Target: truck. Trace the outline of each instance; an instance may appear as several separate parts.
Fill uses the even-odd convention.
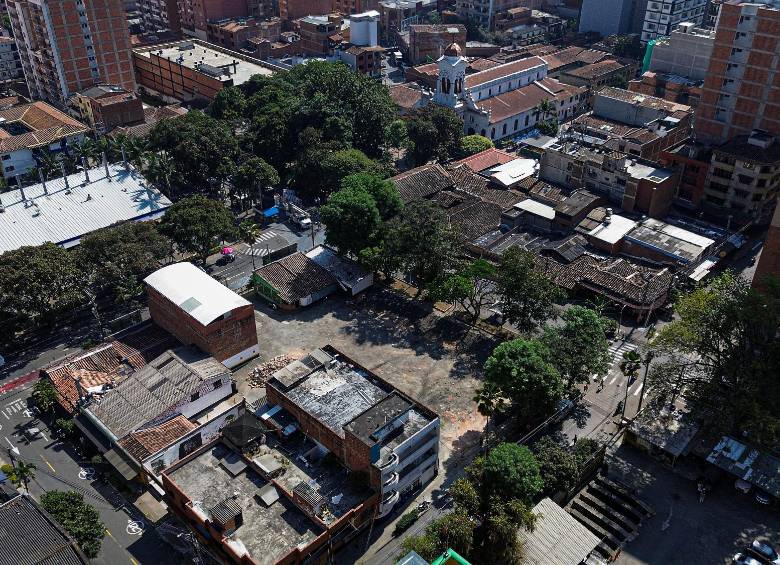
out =
[[[287,206],[287,214],[292,221],[302,229],[309,229],[312,225],[311,219],[308,213],[302,208],[288,201]]]

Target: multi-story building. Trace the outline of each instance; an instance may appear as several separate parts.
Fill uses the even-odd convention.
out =
[[[766,290],[767,286],[767,277],[771,276],[776,278],[780,278],[780,207],[777,207],[771,221],[768,231],[754,275],[752,283],[753,287],[760,291]]]
[[[341,15],[337,13],[326,14],[328,15],[307,16],[296,21],[300,38],[300,41],[296,43],[296,47],[302,54],[319,55],[329,55],[340,41],[340,34],[342,19]]]
[[[331,0],[279,0],[279,16],[283,21],[288,20],[296,20],[309,15],[315,14],[325,14],[331,12]]]
[[[466,45],[466,28],[463,24],[443,25],[436,25],[410,25],[408,35],[408,47],[407,60],[413,65],[437,60],[448,46],[454,42],[460,45]]]
[[[641,30],[641,41],[646,42],[671,33],[681,22],[690,22],[698,26],[704,21],[708,0],[650,0],[645,2],[646,6],[642,19]],[[635,20],[640,16],[643,2],[639,2],[636,8],[638,12],[635,16]]]
[[[461,19],[475,21],[479,26],[493,30],[496,14],[515,8],[522,7],[534,9],[541,9],[544,4],[544,0],[457,0],[456,5],[456,12]]]
[[[628,82],[628,90],[640,94],[657,97],[672,102],[687,105],[696,110],[700,101],[703,81],[695,81],[679,75],[672,75],[650,71],[646,71],[640,78]]]
[[[134,126],[144,123],[145,119],[143,104],[136,94],[119,87],[107,85],[99,85],[76,94],[69,100],[69,104],[90,127],[101,135],[121,126]]]
[[[131,58],[130,41],[127,20],[120,0],[9,0],[8,6],[11,23],[30,92],[33,97],[64,107],[68,98],[73,94],[100,83],[118,85],[132,92],[136,87]]]
[[[254,18],[248,18],[244,19],[231,19],[219,21],[211,21],[207,23],[207,34],[209,42],[235,51],[243,49],[251,39],[267,32],[261,25],[263,23]]]
[[[378,6],[378,0],[331,0],[329,12],[339,13],[345,16],[360,13],[371,10],[375,10]]]
[[[207,40],[207,22],[225,20],[237,18],[246,18],[250,16],[250,7],[247,0],[178,0],[178,8],[182,33],[203,40]]]
[[[257,355],[259,350],[253,307],[250,303],[190,263],[184,262],[163,267],[145,278],[151,319],[157,324],[168,331],[184,344],[194,345],[228,367],[233,367]]]
[[[664,218],[668,212],[676,191],[677,176],[674,171],[659,166],[653,162],[604,148],[589,147],[581,143],[574,136],[546,148],[541,158],[539,176],[546,181],[570,188],[585,188],[592,193],[604,196],[627,212],[643,213],[655,218]]]
[[[23,79],[24,77],[19,55],[15,40],[9,37],[0,37],[0,82],[17,79]]]
[[[694,142],[687,142],[662,152],[660,156],[660,163],[666,167],[677,171],[679,180],[675,201],[676,205],[693,210],[700,209],[709,168],[712,152],[707,146]]]
[[[777,201],[777,195],[780,188],[780,143],[773,135],[760,131],[754,131],[749,135],[736,137],[724,144],[714,148],[704,189],[703,209],[724,219],[742,223],[750,221],[762,224],[768,223]],[[724,11],[728,5],[724,4]]]
[[[256,74],[271,75],[278,67],[235,51],[195,39],[142,47],[133,50],[133,58],[139,84],[148,90],[171,102],[183,102],[195,100],[211,101],[223,87],[241,85]]]
[[[761,3],[727,2],[722,4],[715,35],[715,41],[696,119],[696,134],[700,141],[719,143],[725,142],[739,135],[749,135],[753,129],[763,130],[775,135],[780,135],[780,75],[778,71],[778,50],[780,46],[780,0],[772,0]]]
[[[595,32],[605,37],[612,35],[628,33],[631,29],[634,0],[583,0],[580,15],[578,28],[581,33],[590,32]]]
[[[649,67],[650,71],[672,75],[679,75],[695,81],[703,81],[708,71],[710,59],[714,45],[715,35],[713,31],[696,27],[688,21],[679,25],[667,38],[657,39],[652,49],[652,54]]]
[[[151,33],[168,30],[174,33],[181,33],[181,23],[177,0],[138,0],[139,13],[141,17],[144,32]]]

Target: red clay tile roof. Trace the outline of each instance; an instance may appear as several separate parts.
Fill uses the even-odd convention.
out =
[[[515,159],[516,157],[498,149],[494,148],[490,148],[465,158],[457,162],[466,166],[474,172],[478,172],[506,163]]]
[[[422,91],[418,88],[413,88],[404,84],[398,84],[390,88],[390,95],[394,102],[400,107],[406,109],[413,109],[419,102],[422,98]]]
[[[602,61],[586,65],[582,67],[565,72],[564,74],[584,79],[592,79],[627,67],[623,63],[610,59]]]
[[[151,456],[173,443],[197,427],[196,423],[190,422],[184,415],[179,415],[174,418],[155,427],[139,430],[132,432],[117,442],[125,451],[140,463],[142,463]]]
[[[153,324],[148,324],[131,333],[118,337],[107,343],[102,344],[87,351],[72,355],[42,370],[42,375],[50,379],[56,390],[58,403],[69,413],[74,413],[79,397],[75,380],[81,377],[83,389],[116,381],[122,379],[134,371],[144,366],[167,349],[179,345],[178,341],[169,333]]]
[[[66,137],[86,133],[90,129],[85,125],[53,107],[43,102],[38,101],[32,103],[15,106],[0,111],[0,120],[3,124],[7,123],[20,122],[32,131],[16,135],[9,135],[0,140],[0,152],[6,153],[25,148],[34,148],[48,145]]]
[[[584,92],[585,88],[567,85],[549,77],[517,89],[512,90],[476,103],[479,108],[490,112],[490,123],[497,123],[513,116],[534,109],[543,99],[554,99],[559,101],[574,95]],[[555,93],[553,97],[549,92]]]
[[[564,66],[579,62],[587,64],[591,64],[610,57],[609,53],[602,51],[590,49],[585,49],[581,47],[572,46],[549,54],[540,55],[548,63],[549,69],[549,73]]]
[[[288,304],[295,304],[301,299],[326,289],[330,286],[338,284],[336,279],[325,269],[301,252],[297,252],[255,270],[256,274],[275,289],[281,299]]]
[[[466,76],[466,86],[472,88],[514,73],[529,69],[544,64],[544,61],[538,57],[531,57],[500,65],[490,69]]]
[[[468,70],[475,72],[479,72],[487,70],[495,67],[501,64],[500,62],[489,59],[484,58],[480,58],[472,61],[468,64]]]
[[[444,190],[453,186],[453,180],[444,168],[438,164],[428,164],[410,170],[395,176],[390,179],[395,184],[401,198],[404,203],[432,196],[438,192]]]

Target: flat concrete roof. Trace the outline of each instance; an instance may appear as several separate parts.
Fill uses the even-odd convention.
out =
[[[226,446],[220,443],[168,473],[169,477],[208,519],[212,519],[211,509],[237,494],[235,500],[241,508],[243,522],[231,537],[234,548],[238,550],[243,546],[254,561],[264,564],[273,564],[299,545],[307,545],[323,532],[323,528],[310,519],[282,494],[269,507],[254,497],[270,483],[249,467],[234,476],[221,464],[224,459],[238,455]]]
[[[715,242],[714,240],[704,237],[679,227],[649,217],[626,235],[627,239],[654,249],[671,257],[687,262],[692,262],[700,259],[703,253],[709,249]]]
[[[555,208],[537,201],[531,199],[527,199],[515,205],[514,208],[524,211],[530,214],[544,218],[552,221],[555,217]]]
[[[603,221],[598,225],[588,232],[588,235],[607,243],[613,244],[619,241],[638,224],[634,221],[616,214],[612,214],[608,223]]]
[[[263,75],[268,76],[274,73],[274,68],[258,59],[250,58],[243,54],[201,41],[191,40],[184,40],[179,42],[156,45],[133,50],[136,54],[148,57],[152,54],[172,61],[188,68],[194,69],[221,81],[233,80],[233,85],[239,85],[245,83],[254,75]]]

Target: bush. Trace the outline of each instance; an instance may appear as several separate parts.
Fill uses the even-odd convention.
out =
[[[396,524],[394,531],[394,535],[398,535],[402,533],[408,529],[417,521],[419,517],[419,513],[417,509],[415,509],[403,515]]]
[[[44,493],[40,499],[42,507],[62,525],[75,540],[86,556],[90,558],[96,557],[100,551],[105,531],[105,527],[100,519],[99,514],[95,508],[84,502],[82,494],[72,491],[65,492],[56,490]]]
[[[74,436],[76,432],[76,428],[74,420],[65,418],[57,418],[55,421],[55,426],[62,435],[66,437],[70,438]]]

